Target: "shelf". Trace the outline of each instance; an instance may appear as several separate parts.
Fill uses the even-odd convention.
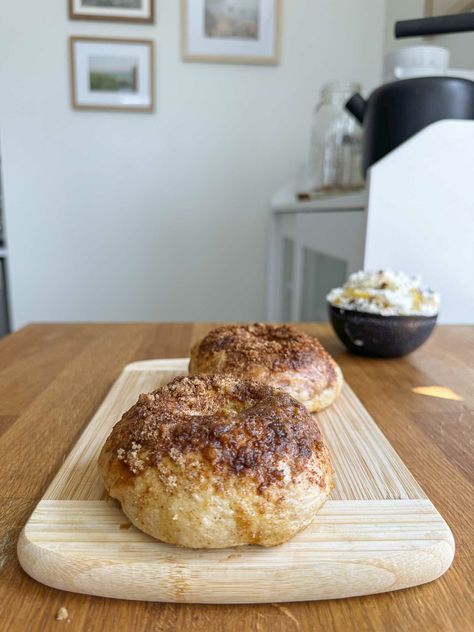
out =
[[[307,213],[334,211],[346,211],[351,210],[360,211],[366,208],[368,198],[367,191],[363,190],[358,192],[322,197],[305,201],[299,201],[296,197],[295,187],[294,182],[276,192],[272,199],[271,208],[273,213]]]

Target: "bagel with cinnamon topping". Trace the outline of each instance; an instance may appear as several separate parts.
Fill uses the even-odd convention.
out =
[[[322,346],[317,339],[287,325],[276,325],[258,323],[250,325],[226,325],[213,330],[193,346],[190,355],[189,374],[208,374],[229,373],[244,379],[258,380],[283,390],[307,407],[310,412],[320,411],[332,404],[339,394],[343,383],[343,375],[338,365]]]
[[[120,501],[124,512],[136,527],[164,542],[192,548],[218,548],[248,544],[271,546],[286,541],[310,523],[330,493],[332,477],[331,464],[316,421],[303,406],[285,393],[259,382],[245,381],[233,376],[195,376],[177,378],[151,393],[140,395],[138,401],[115,426],[103,447],[99,459],[99,468],[108,494]]]

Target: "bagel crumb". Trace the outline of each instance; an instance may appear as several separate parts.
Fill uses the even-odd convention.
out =
[[[61,606],[57,612],[56,617],[55,617],[57,621],[61,621],[65,620],[70,621],[69,614],[67,609],[65,606]]]

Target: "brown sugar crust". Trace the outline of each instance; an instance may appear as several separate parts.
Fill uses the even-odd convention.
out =
[[[330,357],[316,338],[303,333],[288,325],[275,325],[260,323],[249,325],[226,325],[212,330],[198,345],[199,354],[204,356],[225,350],[226,354],[226,366],[230,372],[243,371],[257,364],[276,372],[306,368],[316,361],[326,366],[328,371],[332,373],[333,369]]]
[[[306,406],[312,412],[321,410],[331,404],[338,395],[342,386],[343,379],[341,370],[317,339],[287,325],[276,325],[257,323],[250,325],[226,325],[213,330],[194,346],[191,351],[189,372],[203,374],[230,373],[246,379],[255,379],[284,390]]]
[[[258,382],[243,381],[230,375],[222,376],[201,376],[181,377],[149,394],[142,394],[135,405],[124,414],[107,441],[107,451],[113,453],[131,475],[136,474],[149,466],[156,467],[167,457],[172,460],[178,460],[189,453],[196,452],[213,467],[214,471],[240,476],[249,476],[257,482],[260,493],[272,484],[281,484],[284,477],[280,464],[283,458],[291,470],[292,480],[300,474],[309,458],[322,449],[321,433],[316,422],[304,407],[285,393]]]
[[[179,377],[149,394],[140,395],[138,401],[115,426],[103,447],[99,459],[99,468],[108,494],[120,501],[123,511],[134,525],[158,539],[173,544],[195,548],[218,548],[248,544],[271,546],[284,542],[310,523],[331,492],[332,468],[317,423],[304,407],[284,392],[259,382],[243,380],[231,375],[194,375],[189,377]]]

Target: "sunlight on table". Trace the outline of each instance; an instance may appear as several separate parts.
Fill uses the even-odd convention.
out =
[[[438,386],[426,386],[422,387],[415,387],[411,390],[415,393],[438,398],[453,400],[458,401],[463,401],[463,398],[458,395],[448,387]]]

